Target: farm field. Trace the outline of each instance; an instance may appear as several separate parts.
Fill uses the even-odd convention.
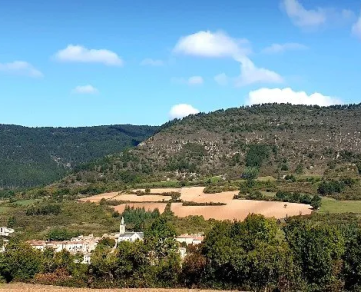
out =
[[[285,203],[281,202],[253,201],[255,200],[234,200],[226,205],[220,206],[184,206],[180,203],[172,204],[172,210],[176,216],[183,217],[191,215],[202,215],[206,220],[212,218],[218,220],[243,220],[251,213],[261,214],[267,217],[284,218],[288,216],[303,215],[310,214],[312,211],[310,205],[301,204],[287,203],[287,207],[285,209]]]
[[[233,200],[234,195],[239,191],[233,191],[211,194],[207,194],[203,193],[204,187],[186,187],[179,189],[152,189],[150,193],[175,192],[181,192],[181,200],[198,203],[222,203],[227,205],[215,206],[183,206],[182,203],[172,203],[171,209],[178,217],[186,217],[190,215],[202,215],[205,219],[230,220],[243,220],[248,214],[252,213],[261,214],[267,217],[283,218],[289,216],[310,214],[312,211],[310,205],[289,203],[277,202],[242,200]],[[113,199],[133,201],[132,203],[115,206],[114,209],[120,213],[124,211],[126,205],[137,208],[144,208],[147,210],[153,210],[157,207],[162,214],[167,204],[158,202],[168,197],[157,195],[145,195],[141,196],[121,194],[115,197],[108,194],[104,194],[82,199],[83,201],[87,199],[93,202],[99,202],[101,198],[107,197]],[[149,203],[153,201],[158,203]],[[112,194],[117,195],[117,193]]]
[[[340,201],[330,198],[322,198],[322,205],[319,212],[322,213],[352,213],[361,214],[361,201]]]

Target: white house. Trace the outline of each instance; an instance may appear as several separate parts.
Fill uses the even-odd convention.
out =
[[[14,233],[14,229],[9,228],[5,227],[0,227],[0,236],[8,236],[13,233]]]
[[[199,234],[190,234],[192,235],[187,234],[183,234],[175,238],[176,240],[177,241],[181,243],[185,243],[188,245],[195,245],[199,244],[204,240],[204,236]]]
[[[144,233],[142,232],[126,232],[126,225],[124,221],[124,218],[122,217],[120,225],[120,229],[119,234],[116,235],[117,241],[118,242],[126,241],[133,242],[137,241],[138,240],[143,240],[144,238]]]

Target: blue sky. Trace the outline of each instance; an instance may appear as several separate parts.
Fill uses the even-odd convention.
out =
[[[270,102],[287,102],[307,104],[361,103],[361,1],[289,0],[218,1],[120,0],[66,0],[62,1],[26,0],[0,0],[0,123],[30,126],[77,126],[132,123],[159,125],[174,117],[180,117],[199,111],[204,112],[247,104]]]

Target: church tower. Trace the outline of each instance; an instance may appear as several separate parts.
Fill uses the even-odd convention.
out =
[[[124,235],[126,230],[125,227],[126,229],[126,223],[125,225],[124,217],[122,217],[120,227],[120,235]]]

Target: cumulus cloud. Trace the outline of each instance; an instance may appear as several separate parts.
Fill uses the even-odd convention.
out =
[[[215,82],[220,85],[222,86],[226,86],[228,84],[229,80],[228,76],[224,73],[221,73],[217,75],[214,78]]]
[[[316,28],[326,24],[327,22],[332,23],[338,23],[352,19],[354,17],[354,13],[350,10],[346,9],[339,10],[334,8],[324,7],[317,7],[313,9],[307,9],[303,6],[299,0],[281,0],[281,7],[283,7],[286,13],[291,20],[296,26],[304,28]]]
[[[248,41],[243,39],[237,40],[230,37],[226,34],[222,32],[218,31],[213,33],[209,31],[201,31],[194,34],[189,35],[181,38],[176,45],[173,50],[174,53],[196,56],[213,58],[218,57],[233,57],[237,55],[244,55],[250,52],[250,50],[248,47]]]
[[[199,110],[195,108],[191,105],[187,104],[179,104],[173,106],[170,111],[169,114],[170,119],[181,118],[183,118],[189,115],[199,113]]]
[[[282,4],[287,14],[293,22],[296,25],[300,27],[305,27],[318,26],[324,24],[326,21],[326,16],[325,12],[320,8],[307,10],[298,0],[282,0]]]
[[[55,54],[55,58],[59,61],[66,62],[94,63],[100,63],[109,66],[123,66],[123,60],[114,52],[104,49],[89,49],[85,47],[78,45],[69,45],[64,49],[59,51]]]
[[[16,75],[27,76],[36,78],[41,77],[43,76],[42,72],[35,68],[34,66],[27,62],[23,61],[13,61],[15,62],[7,63],[0,63],[0,72],[4,72],[4,73]]]
[[[175,46],[173,50],[174,53],[193,56],[213,58],[218,58],[225,57],[232,58],[236,61],[241,63],[241,74],[236,83],[238,86],[242,86],[257,83],[280,83],[283,79],[278,73],[262,68],[257,68],[247,55],[250,51],[248,48],[248,41],[235,39],[222,32],[201,31],[194,34],[182,37]]]
[[[200,85],[204,83],[204,81],[202,77],[200,76],[193,76],[188,79],[188,84],[191,85]]]
[[[356,36],[361,39],[361,15],[360,15],[357,21],[353,26],[352,29],[352,33]]]
[[[74,88],[72,92],[78,94],[94,94],[98,93],[98,89],[94,87],[91,85],[85,85],[81,86],[78,86]]]
[[[163,64],[165,63],[161,60],[157,60],[149,58],[147,58],[143,60],[140,64],[143,66],[152,66],[157,67],[165,65]]]
[[[303,91],[294,91],[290,88],[283,88],[285,89],[275,88],[272,89],[268,88],[263,88],[250,92],[247,100],[247,104],[251,105],[255,104],[274,103],[288,103],[295,104],[312,105],[327,106],[335,104],[340,104],[343,102],[339,99],[334,97],[326,96],[320,93],[314,93],[309,95]]]
[[[304,50],[308,49],[308,47],[302,44],[296,43],[292,43],[276,44],[276,43],[262,50],[263,53],[268,54],[273,54],[282,53],[286,51],[295,50]]]
[[[250,59],[246,58],[238,58],[238,60],[241,64],[241,75],[236,78],[236,86],[244,86],[259,83],[283,83],[284,81],[282,77],[277,73],[264,68],[260,68],[256,67]]]
[[[172,78],[171,81],[172,83],[177,84],[186,84],[192,86],[198,85],[202,85],[204,82],[204,81],[203,77],[199,76],[191,76],[193,77],[185,78]]]

